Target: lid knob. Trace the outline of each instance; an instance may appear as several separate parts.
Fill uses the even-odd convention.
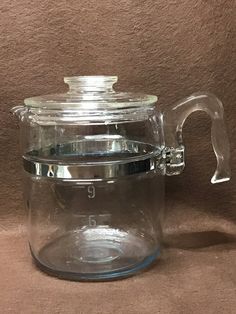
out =
[[[69,93],[73,92],[113,92],[113,84],[117,83],[118,77],[116,76],[76,76],[72,77],[66,77],[64,78],[64,82],[69,85]]]

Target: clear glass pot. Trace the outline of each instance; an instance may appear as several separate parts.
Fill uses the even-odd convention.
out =
[[[155,106],[157,96],[114,92],[112,85],[117,81],[117,77],[102,76],[74,77],[65,78],[65,82],[69,85],[69,92],[62,94],[30,98],[25,100],[25,105],[13,108],[13,112],[19,117],[24,171],[24,199],[28,212],[29,242],[32,255],[37,265],[46,272],[59,277],[76,280],[107,280],[131,275],[145,268],[155,260],[160,253],[162,237],[162,220],[164,205],[164,176],[180,174],[184,168],[184,147],[182,141],[182,126],[188,115],[197,110],[203,110],[212,117],[212,143],[217,160],[217,169],[211,181],[215,183],[230,179],[229,158],[229,146],[223,120],[223,108],[221,103],[214,95],[206,93],[197,93],[175,104],[164,113],[160,112]]]

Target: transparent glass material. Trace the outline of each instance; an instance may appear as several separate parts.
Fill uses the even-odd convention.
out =
[[[61,278],[76,280],[108,280],[129,276],[149,266],[160,254],[162,238],[162,225],[164,205],[164,176],[182,173],[184,167],[184,146],[182,140],[182,125],[189,114],[196,110],[205,110],[212,117],[212,143],[217,159],[217,169],[212,179],[212,183],[221,182],[230,179],[228,142],[223,120],[223,108],[221,103],[215,96],[205,93],[198,93],[174,105],[164,113],[155,108],[156,96],[115,92],[112,86],[116,81],[116,77],[97,76],[64,78],[69,87],[69,92],[62,94],[30,98],[25,100],[25,106],[14,107],[13,112],[20,118],[21,141],[24,171],[24,199],[28,212],[29,242],[32,255],[37,265],[46,272]]]

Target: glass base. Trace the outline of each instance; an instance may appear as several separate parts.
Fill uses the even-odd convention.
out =
[[[128,277],[138,272],[147,267],[159,256],[160,252],[159,248],[154,247],[153,242],[145,238],[141,235],[133,235],[129,232],[122,231],[117,229],[97,227],[77,231],[69,232],[49,243],[41,249],[37,257],[31,248],[31,252],[37,266],[42,270],[51,275],[65,279],[83,281],[102,281]]]

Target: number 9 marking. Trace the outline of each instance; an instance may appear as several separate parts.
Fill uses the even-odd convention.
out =
[[[92,199],[95,198],[96,194],[95,193],[95,187],[93,185],[89,185],[87,190],[88,192],[88,198]]]

